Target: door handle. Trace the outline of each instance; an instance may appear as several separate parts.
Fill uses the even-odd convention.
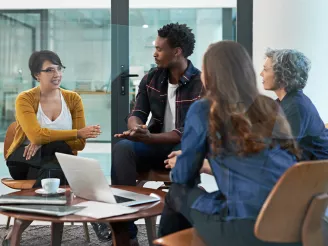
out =
[[[124,67],[122,64],[121,68],[121,72],[122,70],[120,77],[120,93],[121,95],[125,95],[126,93],[126,78],[134,77],[138,77],[140,75],[136,74],[129,74],[124,71]]]

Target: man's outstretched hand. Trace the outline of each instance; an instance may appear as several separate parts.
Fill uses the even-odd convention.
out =
[[[137,142],[142,142],[146,143],[150,141],[151,137],[151,134],[148,129],[146,125],[137,125],[131,129],[127,131],[125,131],[121,134],[115,134],[114,137],[119,138],[126,139]]]

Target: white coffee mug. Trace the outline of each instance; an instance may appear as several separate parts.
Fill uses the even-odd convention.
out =
[[[56,193],[59,187],[60,183],[60,179],[56,178],[45,178],[47,179],[42,179],[41,182],[42,187],[45,191],[46,193],[51,194]]]

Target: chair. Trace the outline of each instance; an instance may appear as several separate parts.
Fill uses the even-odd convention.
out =
[[[10,188],[19,190],[32,189],[34,184],[35,184],[36,180],[14,180],[10,178],[3,178],[0,182]],[[18,123],[15,122],[11,123],[7,129],[7,130],[4,142],[4,156],[6,156],[7,152],[12,143],[14,139],[17,124]],[[87,223],[83,223],[84,230],[86,239],[89,243],[90,241],[89,232],[88,230]],[[8,217],[6,227],[6,229],[10,229],[9,228],[11,217]],[[77,156],[77,153],[73,153],[76,154]]]
[[[286,171],[269,195],[261,209],[255,225],[255,236],[264,241],[275,242],[296,242],[301,241],[304,246],[311,246],[313,245],[320,246],[324,245],[323,241],[322,224],[322,219],[328,203],[328,160],[314,161],[300,162]],[[293,196],[291,199],[291,193]]]
[[[288,169],[279,180],[267,198],[257,218],[254,229],[255,236],[263,241],[279,243],[285,243],[302,242],[303,246],[324,246],[323,227],[324,224],[322,219],[328,204],[328,160],[323,160],[319,161],[311,161],[301,162]],[[193,228],[172,234],[154,241],[155,245],[171,246],[176,245],[194,245],[192,243],[200,239]],[[188,243],[190,244],[182,244],[182,240]]]
[[[206,246],[206,245],[197,232],[194,228],[189,228],[191,229],[187,229],[171,234],[158,239],[154,240],[154,245],[171,246]]]

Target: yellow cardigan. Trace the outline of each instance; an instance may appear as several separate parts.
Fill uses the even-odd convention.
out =
[[[77,130],[85,127],[85,120],[83,104],[80,96],[76,92],[60,89],[64,99],[69,109],[72,116],[72,130],[53,130],[46,128],[41,128],[36,116],[40,99],[40,87],[39,86],[23,92],[18,95],[15,106],[17,126],[15,136],[13,142],[9,148],[5,158],[7,159],[24,141],[26,137],[30,140],[30,142],[38,145],[42,145],[56,141],[66,141],[73,151],[79,151],[84,149],[86,141],[81,138],[77,138]]]

